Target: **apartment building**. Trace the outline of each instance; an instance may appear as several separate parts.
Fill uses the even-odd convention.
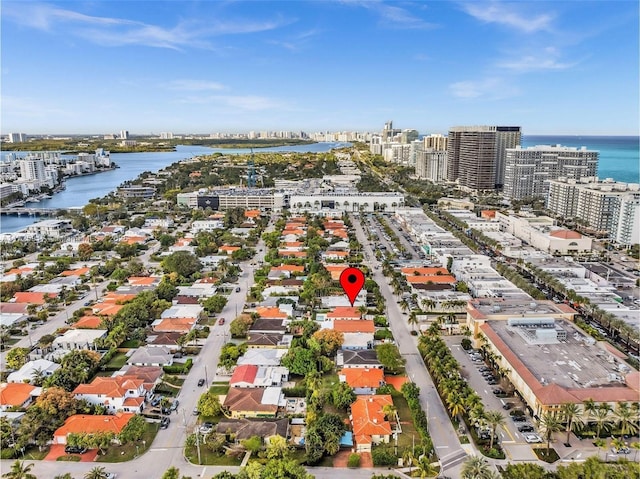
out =
[[[596,175],[597,171],[599,155],[597,151],[587,150],[586,147],[579,148],[557,145],[540,145],[526,148],[516,147],[506,149],[504,184],[504,193],[507,198],[518,199],[537,197],[547,198],[549,181],[562,177],[577,180],[584,177],[592,177]]]

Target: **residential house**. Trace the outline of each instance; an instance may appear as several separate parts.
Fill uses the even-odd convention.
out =
[[[83,349],[96,350],[97,348],[95,344],[96,340],[107,336],[108,330],[104,329],[70,329],[61,336],[55,338],[51,345],[54,350],[62,349],[67,350]]]
[[[268,366],[280,366],[282,357],[287,354],[287,349],[277,349],[249,348],[243,355],[238,358],[237,363],[238,366],[245,365]]]
[[[360,453],[363,452],[371,452],[372,444],[389,443],[392,432],[391,424],[386,418],[383,409],[386,405],[393,405],[392,397],[389,395],[373,395],[369,396],[359,396],[351,406],[351,413],[350,417],[352,424],[353,436],[356,443],[356,451]]]
[[[357,395],[370,394],[375,394],[377,389],[385,384],[384,377],[384,373],[383,369],[355,368],[345,368],[340,371],[338,375],[340,382],[346,382],[354,391]]]
[[[253,417],[275,417],[278,410],[279,405],[283,399],[282,393],[282,389],[278,387],[256,388],[251,389],[231,387],[226,396],[223,405],[229,412],[232,418]]]
[[[147,336],[146,341],[148,347],[165,347],[169,349],[173,353],[177,352],[180,348],[177,340],[184,334],[177,332],[163,332]]]
[[[15,292],[10,302],[16,303],[20,303],[42,305],[46,303],[45,297],[53,298],[57,297],[57,293],[33,292]]]
[[[281,386],[283,382],[288,381],[289,375],[289,371],[286,367],[279,366],[238,365],[235,369],[230,381],[231,387],[250,388],[276,386]]]
[[[96,377],[91,383],[78,385],[73,392],[76,398],[80,400],[84,399],[91,404],[104,406],[108,412],[113,413],[120,411],[135,413],[139,413],[143,411],[146,392],[143,379],[126,376],[106,377]]]
[[[127,360],[127,364],[141,366],[169,366],[173,364],[173,354],[169,348],[165,346],[160,346],[158,347],[140,347],[135,350]]]
[[[254,348],[276,348],[285,350],[289,348],[293,339],[293,335],[289,334],[275,333],[269,333],[249,331],[247,337],[247,345],[250,350]]]
[[[86,415],[76,414],[66,419],[64,425],[59,428],[54,432],[53,439],[53,444],[67,444],[67,438],[70,433],[80,434],[87,434],[103,432],[103,433],[110,432],[117,436],[123,429],[129,421],[135,415],[131,413],[119,413],[115,415]]]
[[[77,329],[98,329],[102,326],[104,317],[93,315],[86,315],[88,316],[83,316],[76,322],[72,326],[72,328]]]
[[[336,360],[336,364],[338,367],[349,368],[356,368],[383,369],[383,366],[378,359],[376,350],[372,349],[362,350],[349,350],[341,349],[337,351]]]
[[[26,383],[0,383],[0,410],[3,411],[14,408],[26,408],[31,404],[34,398],[41,394],[41,387],[36,387]]]
[[[152,324],[152,328],[155,333],[169,333],[171,332],[185,334],[190,332],[195,326],[197,319],[195,318],[167,318],[155,320]]]
[[[23,365],[20,369],[9,374],[7,378],[8,383],[28,383],[33,382],[35,376],[39,376],[43,378],[50,377],[56,370],[60,368],[60,364],[44,359],[37,359],[35,360],[29,361]]]
[[[326,314],[326,320],[362,320],[362,314],[357,307],[348,307],[340,306],[335,308],[331,311]]]
[[[289,435],[289,419],[267,420],[235,419],[223,419],[216,425],[215,432],[219,434],[224,434],[227,441],[237,443],[256,436],[264,439],[265,444],[269,444],[269,439],[277,435],[287,439]]]
[[[274,334],[284,334],[288,331],[286,327],[283,323],[283,319],[268,318],[257,318],[254,322],[250,328],[249,334],[261,333]]]

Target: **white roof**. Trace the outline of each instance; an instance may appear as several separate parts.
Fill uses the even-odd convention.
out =
[[[244,355],[238,358],[237,365],[276,366],[280,365],[281,359],[288,351],[287,349],[277,349],[255,348],[248,348]]]
[[[61,336],[56,338],[53,342],[54,345],[64,343],[93,343],[97,339],[107,334],[108,330],[96,329],[97,330],[89,329],[70,329]]]
[[[21,313],[0,313],[0,327],[9,327],[17,322],[28,318],[28,315]]]
[[[169,318],[196,318],[200,315],[203,310],[202,306],[198,305],[184,304],[179,305],[175,305],[162,312],[161,317],[162,319]]]
[[[262,397],[261,404],[274,405],[279,405],[282,394],[282,387],[266,387]]]
[[[34,371],[41,371],[45,376],[49,376],[56,370],[60,368],[60,364],[44,359],[38,359],[36,360],[30,361],[25,364],[18,370],[8,375],[7,382],[12,383],[21,383],[27,380],[31,381],[33,378]]]

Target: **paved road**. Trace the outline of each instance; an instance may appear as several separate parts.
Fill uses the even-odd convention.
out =
[[[392,293],[387,280],[383,275],[380,269],[373,269],[373,278],[380,287],[380,291],[385,298],[389,323],[400,352],[406,360],[406,371],[410,378],[420,389],[420,401],[427,415],[429,424],[429,431],[436,451],[444,470],[458,464],[466,458],[466,453],[461,447],[457,438],[457,434],[439,397],[424,363],[419,354],[417,347],[417,338],[410,335],[410,330],[406,317],[401,311],[397,303],[397,299]],[[359,219],[352,215],[351,217],[358,239],[370,257],[375,258]],[[380,265],[376,260],[372,260],[372,265]]]

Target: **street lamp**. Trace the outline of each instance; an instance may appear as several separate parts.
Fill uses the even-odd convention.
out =
[[[205,382],[207,389],[208,387],[208,373],[206,363],[204,367],[205,375]]]

